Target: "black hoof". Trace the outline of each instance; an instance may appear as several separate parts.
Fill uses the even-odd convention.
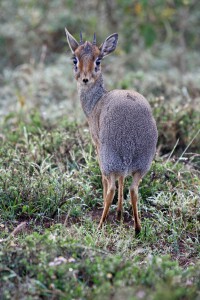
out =
[[[135,228],[135,237],[140,237],[141,229],[142,228]]]
[[[121,221],[122,217],[122,211],[117,211],[117,216],[116,217],[117,221]]]

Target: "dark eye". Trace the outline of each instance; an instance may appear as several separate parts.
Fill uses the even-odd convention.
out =
[[[96,61],[96,65],[99,66],[101,62],[98,58]]]
[[[77,63],[77,59],[75,58],[73,58],[73,64],[76,65]]]

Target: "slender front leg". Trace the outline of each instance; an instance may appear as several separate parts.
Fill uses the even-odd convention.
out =
[[[103,175],[102,176],[102,180],[103,190],[103,194],[104,206],[105,208],[105,204],[107,193],[108,185],[106,177]]]
[[[138,188],[140,181],[142,177],[141,177],[140,173],[135,173],[133,176],[133,181],[130,188],[131,204],[132,202],[133,214],[134,220],[135,232],[136,236],[138,236],[141,230],[141,226],[140,221],[138,214],[137,204],[138,198]]]
[[[106,177],[103,175],[103,172],[102,174],[102,178],[103,194],[104,206],[105,208],[105,201],[107,193],[108,185]],[[100,159],[99,154],[99,148],[97,144],[96,143],[95,147],[97,155],[97,157],[100,168],[101,169]]]
[[[107,194],[105,199],[105,203],[102,215],[98,228],[99,230],[102,227],[103,223],[105,220],[107,216],[109,209],[114,197],[116,187],[115,186],[115,176],[111,174],[107,180]]]
[[[124,182],[124,177],[122,176],[120,176],[118,180],[118,200],[117,215],[117,220],[120,221],[122,217],[123,207],[123,198]]]

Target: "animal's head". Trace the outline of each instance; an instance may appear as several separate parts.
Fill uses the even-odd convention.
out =
[[[106,38],[106,40],[98,47],[96,44],[96,35],[94,34],[93,42],[91,43],[87,41],[83,43],[82,34],[80,34],[80,42],[78,43],[76,39],[65,29],[68,43],[73,55],[72,59],[73,59],[75,77],[79,84],[83,86],[88,87],[96,81],[99,77],[101,73],[101,60],[106,56],[115,50],[117,43],[118,39],[118,35],[119,34],[115,33]]]

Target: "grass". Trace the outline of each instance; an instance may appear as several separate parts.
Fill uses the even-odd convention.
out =
[[[90,140],[88,129],[73,122],[69,122],[62,118],[53,122],[43,119],[37,110],[28,115],[23,113],[7,115],[2,122],[0,169],[0,289],[1,299],[161,299],[198,299],[200,291],[199,254],[199,222],[200,218],[199,195],[200,180],[196,162],[190,159],[180,163],[177,159],[180,155],[177,148],[169,159],[156,157],[148,174],[142,181],[139,192],[139,207],[142,223],[142,230],[140,238],[135,238],[128,190],[129,178],[127,179],[124,195],[124,220],[120,223],[115,222],[116,195],[108,219],[101,232],[96,230],[102,211],[102,190],[100,172]]]
[[[106,8],[102,0],[97,13],[95,0],[78,5],[72,1],[61,1],[46,1],[40,5],[38,1],[1,1],[3,15],[0,33],[1,56],[0,89],[0,300],[74,299],[139,300],[200,300],[200,249],[199,245],[200,233],[200,145],[199,141],[200,119],[199,107],[200,93],[200,58],[197,43],[188,40],[188,28],[184,26],[190,19],[199,20],[197,10],[186,13],[191,5],[183,1],[175,10],[185,22],[173,31],[176,37],[183,36],[177,44],[171,44],[170,20],[166,19],[168,38],[162,45],[158,38],[152,48],[144,48],[143,38],[137,28],[137,24],[142,25],[141,21],[149,26],[144,17],[145,10],[135,18],[133,31],[129,23],[114,20],[120,10],[114,10],[105,17]],[[130,177],[126,181],[124,195],[124,210],[122,222],[116,222],[117,194],[113,202],[108,219],[101,231],[97,230],[103,207],[101,177],[95,153],[79,101],[73,75],[70,53],[64,33],[65,25],[74,34],[82,30],[84,38],[90,39],[98,22],[97,15],[102,25],[98,29],[96,42],[101,43],[108,34],[119,31],[119,44],[114,56],[109,56],[102,64],[107,89],[134,89],[145,96],[151,104],[159,131],[158,152],[150,170],[141,183],[139,191],[139,212],[142,223],[141,237],[135,238],[129,194]],[[127,11],[121,11],[121,17],[136,14],[130,6]],[[129,53],[125,53],[126,43],[130,45]],[[156,22],[153,14],[149,21]],[[179,43],[185,39],[184,47]],[[131,1],[125,1],[129,7]],[[199,26],[189,26],[195,29]]]
[[[142,247],[136,249],[132,237],[132,230],[125,233],[123,229],[115,233],[115,238],[120,242],[125,238],[124,233],[129,240],[129,255],[127,247],[126,253],[107,250],[97,246],[97,239],[95,245],[91,242],[97,234],[93,229],[87,229],[87,235],[84,236],[79,232],[83,230],[84,225],[80,228],[73,226],[70,228],[65,228],[61,225],[56,225],[42,234],[36,233],[19,238],[18,241],[7,241],[1,249],[1,258],[3,265],[1,268],[1,283],[4,287],[2,294],[7,299],[18,296],[20,299],[25,296],[25,299],[36,299],[40,298],[47,299],[103,299],[120,299],[120,297],[125,295],[126,299],[145,299],[149,295],[149,299],[159,299],[164,291],[164,299],[197,299],[198,295],[197,291],[199,283],[199,270],[198,266],[192,265],[185,270],[178,266],[178,261],[172,261],[169,256],[155,256],[151,252],[147,253]],[[114,236],[106,237],[107,233],[98,233],[100,241],[106,239],[111,243]],[[7,256],[2,256],[3,251],[7,251]],[[93,236],[89,239],[89,233]]]

